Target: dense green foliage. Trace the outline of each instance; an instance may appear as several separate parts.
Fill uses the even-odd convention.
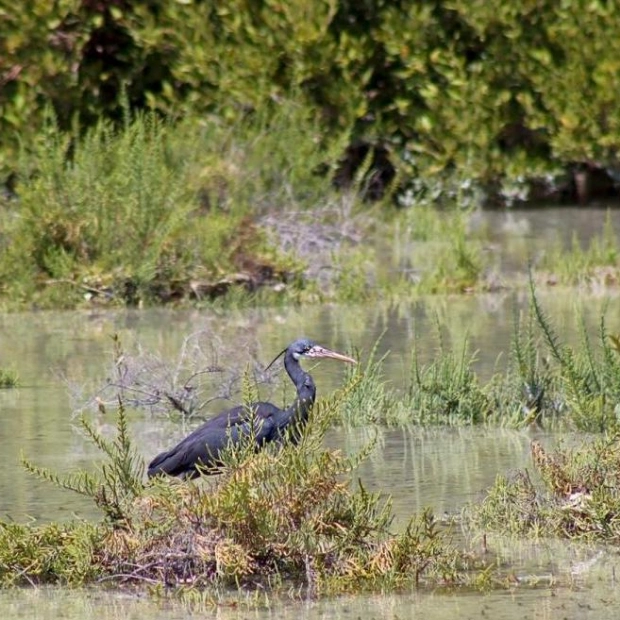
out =
[[[122,116],[122,91],[133,110],[149,108],[168,116],[216,114],[226,120],[239,119],[250,112],[277,108],[281,99],[293,96],[321,119],[321,139],[329,140],[330,132],[343,132],[354,146],[359,139],[387,147],[388,157],[408,181],[413,173],[423,185],[428,175],[454,173],[491,182],[533,174],[575,161],[615,166],[620,137],[620,109],[615,96],[620,86],[620,8],[613,2],[581,0],[560,3],[550,0],[521,2],[453,0],[401,0],[397,2],[330,0],[310,3],[300,0],[233,0],[224,4],[195,2],[107,2],[30,0],[0,8],[3,36],[0,42],[0,136],[0,170],[13,170],[16,141],[31,145],[42,128],[44,104],[51,102],[62,128],[69,129],[76,115],[86,127],[102,117],[118,121]]]
[[[570,174],[558,186],[586,199],[591,171],[605,169],[607,189],[613,192],[620,118],[614,95],[618,79],[620,10],[606,2],[470,2],[454,0],[384,2],[235,0],[223,6],[202,2],[109,2],[28,0],[25,5],[0,7],[0,178],[8,187],[0,196],[0,297],[3,307],[74,307],[87,304],[135,305],[208,300],[242,290],[269,301],[357,300],[406,292],[457,292],[492,289],[497,284],[480,239],[468,229],[468,212],[438,218],[435,206],[478,207],[485,196],[519,197],[533,176],[561,170]],[[570,261],[561,250],[549,252],[540,267],[560,282],[617,281],[617,239],[608,230],[602,242],[585,252],[576,246]],[[381,230],[398,263],[389,277],[373,262],[375,248],[358,243],[383,223],[359,217],[365,197],[416,207],[395,229]]]

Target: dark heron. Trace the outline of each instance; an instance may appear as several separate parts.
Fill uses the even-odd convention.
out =
[[[148,477],[164,474],[186,478],[195,478],[202,472],[208,474],[217,473],[221,465],[220,452],[231,444],[235,444],[252,433],[257,450],[271,442],[287,440],[297,442],[316,398],[316,387],[311,375],[300,367],[300,358],[329,358],[356,364],[355,359],[323,347],[308,339],[298,339],[280,353],[266,368],[270,368],[277,359],[284,355],[284,367],[296,387],[297,399],[284,410],[268,402],[257,402],[246,405],[241,405],[220,413],[195,430],[172,449],[156,456],[148,466]]]

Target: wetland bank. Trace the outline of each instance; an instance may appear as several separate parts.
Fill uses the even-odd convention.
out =
[[[115,230],[80,240],[80,255],[48,245],[53,219],[28,219],[35,246],[52,250],[24,263],[7,293],[7,306],[21,311],[1,315],[7,353],[2,363],[18,377],[18,388],[2,391],[8,457],[14,464],[3,481],[3,579],[6,585],[41,587],[46,584],[139,587],[160,596],[172,589],[189,605],[297,608],[296,600],[352,592],[421,590],[405,604],[440,606],[437,589],[470,602],[474,591],[492,606],[496,589],[535,604],[530,587],[547,596],[597,582],[605,599],[615,571],[612,558],[596,547],[615,535],[615,473],[599,445],[590,459],[553,451],[559,437],[578,446],[581,433],[608,433],[607,457],[614,456],[618,375],[616,292],[618,211],[591,208],[576,235],[570,217],[583,218],[583,208],[493,212],[465,209],[436,210],[426,203],[380,222],[350,197],[336,197],[321,227],[300,215],[281,216],[278,235],[284,234],[301,253],[285,259],[289,275],[249,291],[224,274],[229,291],[191,296],[182,286],[165,307],[153,308],[151,269],[136,289],[113,269]],[[249,458],[251,474],[236,477],[237,466],[222,481],[191,488],[175,485],[143,488],[140,464],[192,429],[198,420],[179,416],[165,396],[198,395],[198,417],[216,411],[225,396],[237,402],[258,392],[276,403],[292,401],[290,386],[262,373],[266,359],[303,333],[360,357],[360,374],[340,374],[320,366],[313,371],[329,415],[302,450]],[[538,459],[541,485],[519,486],[519,479],[496,477],[512,470],[528,471],[534,466],[529,453],[532,430],[548,451]],[[26,198],[32,209],[48,187],[63,201],[51,167]],[[561,555],[548,541],[530,545],[528,538],[536,533],[577,538]],[[91,177],[81,169],[64,171],[76,201]],[[508,522],[514,532],[524,510],[528,521],[521,541],[505,542],[500,528]],[[87,209],[79,208],[63,234],[77,241]],[[235,253],[269,231],[269,216],[244,244],[233,244]],[[134,246],[122,264],[140,268],[143,257]],[[78,311],[23,310],[27,305],[80,307]],[[54,278],[37,275],[24,286],[19,277],[43,268]],[[539,526],[543,518],[560,525],[550,531]],[[314,232],[320,243],[306,245],[304,239]],[[123,406],[122,426],[117,426],[119,396]],[[34,478],[19,466],[22,453]],[[204,530],[203,521],[228,528]],[[250,521],[260,528],[261,537],[246,527]],[[42,596],[53,607],[54,589]],[[273,491],[290,487],[287,498]],[[169,561],[181,551],[182,562]],[[171,248],[164,237],[159,249]]]
[[[17,375],[21,387],[3,392],[10,442],[6,451],[15,465],[2,485],[8,507],[2,533],[2,577],[5,585],[132,585],[161,594],[172,590],[191,603],[252,606],[352,592],[408,590],[526,588],[542,581],[550,591],[573,586],[572,549],[565,560],[546,562],[534,553],[523,566],[489,546],[494,529],[526,508],[530,520],[551,514],[531,509],[539,501],[563,510],[563,486],[555,484],[529,502],[499,503],[497,497],[513,483],[507,479],[481,505],[480,494],[497,484],[496,474],[529,466],[527,428],[540,425],[553,446],[555,431],[610,432],[615,426],[617,316],[603,298],[615,295],[617,211],[592,209],[578,238],[565,210],[495,213],[456,209],[439,210],[426,202],[381,222],[351,196],[331,195],[317,225],[314,212],[259,216],[251,224],[244,209],[207,218],[189,201],[187,212],[167,213],[169,201],[190,199],[181,185],[158,184],[165,165],[166,128],[139,121],[124,134],[94,132],[76,152],[74,165],[57,175],[63,152],[54,129],[40,176],[19,195],[27,217],[13,220],[6,230],[12,241],[3,257],[5,269],[31,248],[5,289],[7,306],[78,307],[76,314],[49,310],[3,315],[3,331],[10,357],[3,363]],[[223,397],[239,402],[257,392],[279,403],[292,400],[290,387],[264,375],[265,360],[299,335],[308,333],[335,348],[358,352],[358,375],[315,369],[319,391],[327,398],[307,443],[279,454],[233,455],[228,475],[201,485],[142,485],[142,463],[195,426],[196,421],[170,406],[175,401],[199,417],[216,411]],[[567,467],[563,480],[588,496],[608,483],[614,471],[596,469],[588,479]],[[600,543],[597,533],[616,508],[606,494],[602,513],[577,514],[592,545]],[[92,199],[121,225],[109,228],[101,218],[91,231]],[[204,254],[216,231],[220,244],[232,234],[228,255]],[[467,535],[461,534],[460,510],[480,504],[486,511],[467,519]],[[230,276],[232,267],[269,275],[261,282]],[[178,243],[186,216],[199,219],[189,238]],[[112,172],[88,193],[93,171],[105,167]],[[132,177],[135,160],[145,149],[147,173]],[[118,247],[118,233],[138,226],[140,234]],[[265,252],[275,234],[285,253]],[[516,498],[537,493],[532,487],[514,487]],[[47,350],[54,353],[43,369],[35,365]],[[581,309],[573,303],[574,289],[585,295]],[[163,293],[168,307],[148,309]],[[77,208],[60,220],[67,199]],[[223,274],[215,280],[200,276],[210,270]],[[147,209],[143,192],[158,200]],[[22,453],[32,479],[18,464]],[[261,259],[247,264],[249,249]],[[139,239],[149,239],[146,255]],[[476,536],[486,533],[486,547]]]

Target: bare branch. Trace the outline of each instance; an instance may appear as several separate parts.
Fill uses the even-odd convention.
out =
[[[147,409],[155,415],[169,415],[180,414],[188,418],[201,414],[215,400],[240,401],[242,377],[247,371],[257,385],[272,384],[272,374],[264,372],[264,363],[259,360],[254,342],[243,344],[242,349],[251,354],[239,360],[238,351],[241,343],[225,344],[208,331],[198,331],[187,336],[184,340],[177,358],[171,362],[138,347],[136,353],[130,353],[120,348],[120,343],[115,340],[115,357],[102,385],[85,397],[85,387],[73,385],[65,378],[74,403],[74,414],[79,415],[86,411],[97,411],[104,414],[115,410],[120,399],[129,407]],[[220,357],[228,359],[228,365],[220,364]]]

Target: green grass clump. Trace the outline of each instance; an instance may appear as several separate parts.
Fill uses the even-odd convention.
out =
[[[423,367],[419,362],[417,349],[413,351],[412,360],[411,379],[407,394],[415,422],[423,424],[474,424],[482,422],[490,415],[490,403],[479,382],[472,366],[476,358],[469,353],[466,341],[460,352],[446,350],[440,336],[440,345],[438,358]]]
[[[239,220],[213,215],[206,226],[196,215],[198,206],[188,180],[190,163],[173,151],[172,128],[151,117],[142,117],[118,130],[102,123],[82,137],[63,134],[50,120],[34,152],[24,159],[17,191],[19,200],[16,206],[19,216],[4,234],[11,240],[0,266],[0,282],[8,297],[35,300],[44,305],[57,306],[63,298],[63,307],[72,307],[95,297],[102,303],[136,304],[156,300],[166,300],[182,294],[182,285],[203,261],[208,267],[210,252],[228,242]],[[205,235],[203,244],[198,235]]]
[[[401,272],[400,283],[391,285],[401,294],[414,288],[419,293],[429,294],[444,293],[460,293],[487,289],[487,284],[484,278],[485,263],[482,243],[478,234],[473,234],[470,230],[469,223],[474,210],[462,208],[462,202],[455,198],[449,201],[444,208],[438,209],[435,201],[430,198],[421,198],[396,222],[394,231],[390,233],[392,249],[391,253],[397,269]]]
[[[516,319],[509,360],[506,371],[501,375],[497,375],[483,388],[491,402],[492,419],[522,425],[533,423],[545,426],[557,426],[591,432],[612,431],[618,424],[617,404],[620,399],[620,342],[617,336],[609,333],[603,312],[595,338],[585,324],[583,314],[577,313],[578,342],[574,345],[565,343],[539,301],[532,281],[530,281],[530,307],[525,316]]]
[[[2,524],[4,572],[0,572],[0,584],[9,585],[24,583],[57,583],[80,584],[100,580],[171,587],[186,594],[208,588],[259,587],[271,592],[295,590],[319,596],[362,589],[379,591],[413,585],[435,584],[456,585],[469,582],[468,571],[478,562],[452,546],[429,511],[413,518],[403,532],[394,533],[391,528],[393,516],[390,502],[366,491],[361,482],[353,484],[352,473],[373,449],[372,443],[355,456],[323,448],[323,438],[347,392],[355,387],[355,382],[338,395],[316,404],[306,431],[299,445],[271,446],[255,454],[252,441],[230,449],[221,475],[195,483],[161,477],[142,485],[144,466],[130,440],[124,406],[119,407],[117,437],[105,440],[84,418],[81,423],[86,433],[107,458],[95,473],[81,471],[64,477],[25,461],[28,471],[59,486],[90,497],[102,511],[105,519],[97,525],[74,521],[62,526],[12,525]]]
[[[552,280],[558,283],[571,286],[584,286],[590,288],[598,288],[612,286],[617,286],[620,282],[620,273],[618,269],[619,246],[618,237],[614,229],[609,212],[603,228],[600,234],[593,236],[585,247],[580,242],[575,234],[569,248],[564,248],[558,243],[545,254],[538,268],[548,280]]]
[[[19,386],[19,375],[15,370],[6,368],[0,368],[0,389],[5,388],[13,388]]]
[[[598,351],[594,346],[582,318],[579,320],[580,342],[578,347],[573,347],[562,342],[551,321],[544,311],[537,298],[532,281],[530,279],[532,312],[540,331],[541,337],[546,347],[549,364],[554,363],[557,389],[552,397],[557,408],[579,429],[599,432],[613,429],[618,424],[617,405],[620,398],[620,339],[607,331],[604,313],[601,317],[598,332]],[[544,389],[544,383],[539,389]]]
[[[535,483],[527,470],[519,471],[509,477],[500,475],[481,501],[466,508],[464,513],[467,522],[473,529],[498,531],[504,534],[535,536],[556,536],[574,539],[620,544],[620,435],[613,433],[598,438],[577,448],[564,448],[548,451],[537,441],[532,442],[531,450],[533,467],[537,474]]]
[[[394,415],[398,408],[393,388],[385,379],[383,375],[382,366],[385,356],[377,358],[379,339],[367,354],[365,364],[347,368],[346,373],[353,386],[339,408],[340,421],[344,424],[352,426],[358,426],[370,424],[380,424],[388,422],[388,414]]]
[[[332,192],[328,177],[316,174],[315,168],[330,158],[329,147],[316,143],[307,110],[283,103],[271,116],[257,114],[230,127],[216,120],[164,122],[149,114],[127,119],[121,128],[102,121],[84,134],[62,132],[51,118],[35,144],[22,154],[14,199],[4,205],[11,216],[0,221],[0,295],[12,305],[36,302],[38,306],[67,308],[88,304],[134,305],[211,299],[239,289],[252,293],[264,286],[286,285],[292,294],[302,285],[306,258],[280,251],[278,239],[270,241],[259,219],[266,213],[310,208],[327,201]],[[291,158],[291,144],[295,144],[295,156]]]

